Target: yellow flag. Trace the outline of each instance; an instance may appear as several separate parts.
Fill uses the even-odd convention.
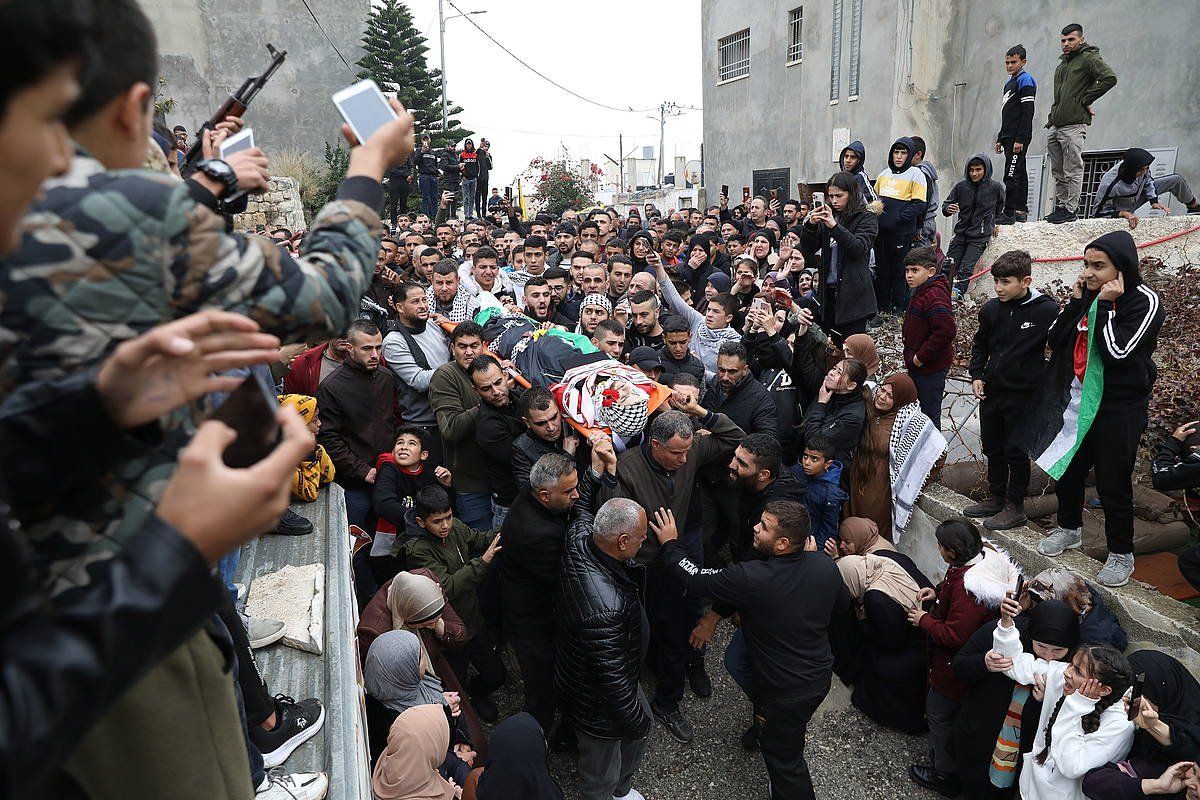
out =
[[[517,183],[518,201],[518,206],[520,210],[522,220],[527,219],[527,213],[525,199],[523,193],[522,183],[519,178]]]

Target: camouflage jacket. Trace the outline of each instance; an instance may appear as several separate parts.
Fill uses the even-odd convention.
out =
[[[286,342],[330,338],[355,318],[360,297],[372,277],[382,227],[376,210],[382,202],[382,187],[368,178],[349,178],[314,222],[299,259],[293,259],[265,238],[226,233],[224,219],[193,200],[187,184],[166,175],[140,170],[107,172],[98,161],[81,152],[66,175],[48,182],[26,221],[22,245],[0,277],[0,397],[27,381],[54,379],[96,362],[121,342],[164,322],[207,307],[245,313]],[[53,593],[88,581],[85,564],[111,556],[144,525],[174,468],[176,456],[209,409],[202,402],[164,419],[162,443],[148,454],[98,476],[94,484],[51,509],[14,502],[14,510],[26,525],[38,567]]]

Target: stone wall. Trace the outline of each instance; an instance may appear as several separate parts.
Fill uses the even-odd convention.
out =
[[[265,225],[268,231],[272,228],[281,226],[293,231],[306,228],[306,224],[297,181],[289,177],[272,177],[269,182],[269,191],[263,194],[251,196],[246,212],[235,217],[235,229],[242,231],[254,231],[258,225]]]

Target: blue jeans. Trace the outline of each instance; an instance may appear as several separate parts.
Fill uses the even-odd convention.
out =
[[[748,697],[753,700],[753,685],[748,653],[744,635],[742,630],[739,626],[734,632],[726,649],[723,660],[724,666],[727,672]]]
[[[234,607],[237,608],[238,604],[237,591],[233,584],[233,580],[236,574],[240,561],[240,547],[224,556],[218,561],[218,569],[222,582],[231,595]]]
[[[457,492],[455,501],[457,516],[461,521],[470,527],[479,530],[492,530],[493,512],[490,492]]]
[[[933,374],[921,375],[909,371],[909,376],[912,380],[916,388],[919,402],[922,412],[932,420],[936,428],[941,429],[941,408],[944,395],[947,373],[946,369]]]
[[[438,181],[437,177],[429,175],[419,175],[418,179],[418,183],[422,199],[421,211],[432,219],[436,214],[438,203]]]
[[[509,512],[509,507],[500,505],[493,500],[491,503],[492,515],[492,529],[498,530],[503,524]]]

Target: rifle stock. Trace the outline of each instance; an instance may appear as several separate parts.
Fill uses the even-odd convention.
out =
[[[253,100],[286,59],[287,51],[279,51],[270,42],[266,46],[273,60],[261,75],[247,78],[240,88],[226,99],[211,118],[196,132],[195,139],[188,151],[181,167],[181,172],[185,177],[192,172],[203,158],[203,142],[204,132],[214,130],[215,126],[230,116],[241,117],[245,114]]]

